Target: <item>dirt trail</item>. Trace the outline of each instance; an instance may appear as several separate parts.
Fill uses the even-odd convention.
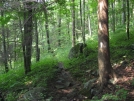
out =
[[[81,95],[79,92],[82,87],[83,84],[80,82],[74,80],[69,72],[65,70],[63,64],[61,64],[63,63],[59,64],[59,71],[57,75],[57,79],[53,80],[55,81],[48,86],[50,86],[49,91],[50,91],[50,95],[48,95],[53,97],[53,101],[84,101],[85,97],[86,96]],[[116,85],[119,86],[121,87],[119,88],[123,88],[128,91],[128,95],[126,101],[134,101],[134,82],[133,77],[134,79],[134,60],[131,60],[133,61],[129,61],[131,62],[129,63],[125,61],[121,64],[117,64],[113,66],[115,70],[118,74],[118,81]],[[100,96],[106,93],[113,93],[114,95],[115,91],[112,91],[114,92],[107,90],[109,89],[105,89],[102,94],[98,96]],[[133,82],[131,81],[133,80]]]

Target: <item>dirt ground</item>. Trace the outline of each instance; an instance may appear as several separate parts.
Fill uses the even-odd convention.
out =
[[[54,83],[50,82],[48,92],[49,92],[48,96],[52,96],[53,101],[83,101],[87,99],[87,97],[81,94],[80,93],[81,88],[82,90],[83,84],[81,82],[77,81],[75,81],[75,80],[68,71],[65,70],[63,66],[60,66],[63,68],[60,68],[60,69],[55,80],[52,82]],[[129,61],[123,61],[123,62],[118,64],[114,64],[113,67],[118,76],[118,80],[116,84],[116,86],[120,86],[118,87],[123,88],[128,91],[128,93],[126,101],[134,101],[134,78],[133,80],[134,76],[134,60],[130,60],[132,61],[127,62]],[[110,93],[114,94],[118,89],[112,90],[105,88],[102,92],[102,93],[97,96],[102,96],[103,94]]]

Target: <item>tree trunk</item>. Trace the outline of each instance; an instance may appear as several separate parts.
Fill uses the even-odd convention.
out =
[[[48,49],[48,51],[49,53],[51,49],[50,45],[49,32],[48,19],[48,15],[47,6],[45,0],[43,0],[44,4],[44,9],[43,7],[44,11],[45,21],[45,26],[47,39]]]
[[[129,22],[130,18],[129,9],[129,0],[127,0],[127,22],[126,29],[127,27],[126,31],[128,40],[129,40]]]
[[[2,35],[3,45],[4,57],[2,58],[4,58],[5,72],[8,72],[9,70],[8,65],[7,52],[6,42],[5,37],[5,27],[3,23],[2,26]],[[1,10],[1,16],[4,17],[4,14]]]
[[[75,41],[75,5],[74,1],[76,0],[72,0],[73,4],[72,11],[72,21],[73,19],[72,24],[72,47],[74,47],[76,42]]]
[[[40,49],[38,45],[38,38],[39,40],[38,36],[39,38],[38,31],[37,22],[37,18],[35,16],[35,34],[36,46],[36,61],[37,63],[40,59]]]
[[[90,37],[92,36],[91,24],[90,17],[90,9],[87,4],[87,10],[89,11],[88,14],[88,18],[87,16],[88,20],[88,29]]]
[[[68,20],[67,25],[67,31],[69,38],[69,40],[71,40],[70,29],[70,22]]]
[[[122,24],[125,25],[126,21],[126,0],[122,0],[122,10],[123,8],[122,17]]]
[[[113,1],[112,4],[112,31],[115,32],[115,1]]]
[[[77,17],[75,17],[75,29],[79,30],[79,18]],[[75,33],[75,34],[77,41],[79,37],[78,32],[77,30]],[[75,16],[79,16],[79,12],[75,12]],[[78,8],[79,7],[75,8],[78,9]]]
[[[61,10],[59,10],[58,21],[58,35],[59,33],[58,45],[60,48],[61,44],[61,39],[60,41],[61,33]],[[61,9],[61,8],[60,7],[60,9]]]
[[[82,28],[83,26],[82,30],[83,36],[82,34],[83,38],[83,42],[85,45],[85,0],[83,0],[83,8],[82,6],[83,10],[82,9],[83,13],[83,21]]]
[[[83,38],[83,17],[82,12],[83,14],[82,10],[83,12],[82,7],[82,1],[80,0],[80,28],[82,29],[80,29],[82,33],[82,40]]]
[[[110,56],[109,43],[109,39],[108,24],[108,0],[98,0],[98,22],[99,26],[97,27],[99,27],[98,32],[98,58],[99,74],[99,81],[101,85],[100,90],[102,90],[105,85],[107,85],[110,75],[115,78],[116,76],[110,62]]]
[[[10,46],[9,39],[10,36],[9,35],[10,31],[7,27],[6,29],[6,33],[7,33],[6,37],[7,43],[7,62],[9,62],[9,66],[12,70],[12,47]]]
[[[23,50],[24,60],[24,64],[25,74],[26,74],[31,71],[31,59],[32,51],[31,53],[32,49],[32,9],[30,7],[32,3],[33,2],[28,2],[27,4],[26,2],[26,7],[24,11],[25,11],[24,14],[24,21],[25,21],[24,25],[24,29],[23,42],[22,41],[23,45]]]

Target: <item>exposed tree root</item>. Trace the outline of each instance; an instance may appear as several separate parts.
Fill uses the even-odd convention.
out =
[[[114,87],[115,90],[115,88],[114,84],[116,84],[117,80],[117,74],[114,72],[113,67],[110,71],[109,69],[108,72],[104,71],[106,72],[102,71],[104,72],[100,71],[99,70],[100,76],[97,83],[99,89],[97,93],[98,94],[100,94],[103,90],[104,89],[107,87],[108,89],[109,85]]]

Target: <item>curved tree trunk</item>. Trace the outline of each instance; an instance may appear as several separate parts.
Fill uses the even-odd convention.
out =
[[[99,74],[99,81],[101,85],[101,89],[100,89],[101,91],[105,84],[106,86],[109,80],[110,75],[111,76],[115,78],[116,78],[116,76],[110,62],[110,56],[109,43],[109,39],[108,24],[108,0],[98,0],[98,22],[99,26],[98,33],[98,58]]]

